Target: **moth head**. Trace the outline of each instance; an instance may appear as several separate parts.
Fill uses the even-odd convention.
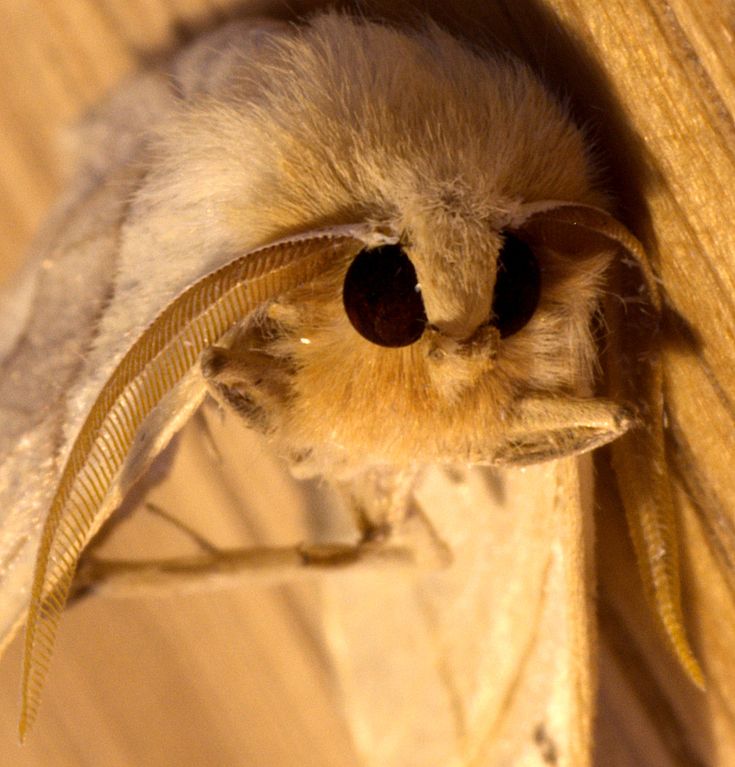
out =
[[[320,283],[305,287],[291,299],[299,306],[298,341],[288,351],[295,360],[292,398],[283,424],[289,441],[307,449],[326,445],[352,455],[392,461],[439,460],[490,463],[527,463],[583,452],[620,436],[634,420],[625,405],[578,396],[589,390],[596,349],[590,323],[598,305],[606,268],[617,250],[639,247],[628,231],[604,211],[586,206],[548,202],[524,208],[502,228],[488,227],[454,243],[454,249],[429,243],[405,230],[365,246]]]
[[[528,224],[545,206],[524,202],[561,198],[604,206],[584,137],[567,113],[527,68],[517,63],[481,57],[438,30],[405,37],[387,27],[324,17],[294,38],[271,49],[277,65],[267,68],[256,106],[206,103],[183,114],[167,130],[159,181],[192,177],[191,193],[217,188],[217,199],[207,198],[206,211],[221,211],[224,239],[248,246],[313,226],[368,220],[388,238],[368,244],[354,261],[338,262],[313,284],[295,288],[279,300],[277,340],[268,344],[268,354],[287,359],[294,378],[275,431],[300,452],[328,445],[346,454],[390,460],[494,460],[518,401],[539,394],[561,397],[588,390],[596,354],[590,327],[608,263],[618,245],[605,237],[579,255],[560,243],[533,242]],[[400,275],[369,307],[370,273]],[[171,241],[166,228],[176,213],[168,210],[157,246]],[[208,242],[214,228],[197,226]],[[395,327],[382,330],[381,311]]]

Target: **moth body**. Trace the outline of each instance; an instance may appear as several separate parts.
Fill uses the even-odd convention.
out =
[[[2,620],[8,637],[25,610],[34,551],[40,538],[27,627],[22,732],[33,722],[59,616],[83,548],[208,393],[234,411],[301,475],[318,475],[341,487],[364,511],[361,543],[374,555],[383,534],[421,518],[413,491],[435,465],[521,466],[574,456],[619,438],[636,424],[636,409],[622,399],[593,397],[597,356],[591,324],[615,258],[625,251],[642,272],[647,298],[657,307],[656,288],[641,245],[611,214],[584,136],[562,105],[525,65],[508,57],[480,53],[430,23],[410,30],[327,12],[298,27],[269,22],[232,24],[125,87],[88,120],[78,187],[70,193],[13,306],[14,317],[23,322],[1,363],[0,509],[11,509],[4,525],[5,586],[15,596]],[[651,493],[638,480],[636,502],[629,511],[644,578],[677,654],[694,679],[700,673],[683,633],[672,539],[652,540],[648,532],[673,529],[645,519],[671,520],[668,490],[657,484]],[[13,477],[28,467],[33,454],[44,474],[27,494]],[[648,411],[651,452],[660,457],[660,402]],[[442,562],[445,551],[425,519],[419,526]],[[573,532],[579,546],[589,546],[588,515]],[[636,477],[634,450],[621,456],[621,473]],[[573,597],[587,615],[590,589],[576,588]],[[548,470],[548,498],[556,498],[561,478]],[[63,318],[46,338],[41,330],[56,313]],[[81,325],[65,308],[78,295]],[[646,397],[660,391],[658,373],[646,385]],[[579,645],[587,663],[592,641],[586,633]],[[656,565],[671,555],[671,568]]]

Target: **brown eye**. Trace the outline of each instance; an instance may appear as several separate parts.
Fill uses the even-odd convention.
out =
[[[364,338],[378,345],[388,347],[400,347],[410,345],[420,338],[423,333],[427,319],[417,283],[416,272],[410,260],[398,243],[360,251],[346,272],[343,288],[343,302],[346,313],[353,326]]]
[[[505,240],[498,257],[497,274],[492,304],[493,324],[499,329],[501,338],[509,337],[521,330],[531,319],[539,302],[541,285],[540,270],[536,259],[530,247],[524,242],[512,234],[505,232]]]

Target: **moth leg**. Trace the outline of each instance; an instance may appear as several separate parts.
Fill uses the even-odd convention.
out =
[[[199,407],[194,414],[194,420],[198,427],[202,436],[202,443],[205,448],[207,456],[215,466],[221,469],[224,462],[222,454],[217,444],[203,409]],[[149,504],[150,511],[152,510],[153,504]]]
[[[416,481],[415,473],[393,472],[371,472],[357,481],[351,481],[340,486],[343,502],[350,513],[360,536],[358,546],[387,545],[393,542],[399,542],[413,551],[417,564],[431,568],[441,568],[449,565],[452,560],[451,549],[443,540],[413,494]]]
[[[124,597],[209,590],[234,586],[241,581],[256,578],[267,583],[280,584],[305,577],[313,577],[348,568],[352,571],[356,568],[371,570],[391,568],[415,570],[418,563],[413,550],[406,546],[372,542],[361,542],[357,544],[329,544],[276,547],[254,547],[231,549],[217,549],[192,556],[146,560],[105,559],[87,556],[81,560],[72,587],[72,596],[78,598],[92,592],[102,596]]]
[[[262,350],[239,345],[234,348],[210,347],[202,354],[200,365],[202,373],[214,398],[243,418],[251,428],[264,433],[272,431],[276,417],[288,404],[292,367],[282,358],[273,356]]]
[[[201,552],[191,556],[146,560],[103,559],[88,550],[80,561],[73,584],[71,598],[78,599],[92,592],[103,596],[122,597],[207,590],[232,586],[243,580],[257,580],[278,584],[306,577],[323,576],[340,569],[375,571],[381,569],[434,569],[451,564],[451,552],[417,502],[400,494],[390,499],[384,498],[370,508],[360,504],[354,496],[344,495],[355,522],[359,538],[355,543],[302,544],[293,546],[260,546],[224,549],[215,546],[195,530],[153,504],[147,504],[147,509],[174,525],[196,544]],[[399,497],[402,504],[394,504]]]
[[[404,525],[404,535],[408,534],[414,545],[422,552],[427,564],[435,568],[442,568],[451,565],[453,557],[451,548],[441,536],[429,517],[416,500],[411,498],[407,511],[406,521]]]
[[[197,546],[204,551],[214,553],[219,549],[206,538],[192,527],[183,521],[156,504],[147,501],[143,507],[150,513],[159,517],[181,532],[193,542]]]

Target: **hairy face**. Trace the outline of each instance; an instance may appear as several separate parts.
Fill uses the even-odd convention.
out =
[[[594,352],[589,326],[610,251],[582,258],[524,242],[522,229],[502,233],[490,229],[478,241],[488,265],[485,278],[473,285],[482,301],[482,312],[460,314],[461,322],[451,325],[433,308],[443,302],[441,282],[462,282],[467,259],[461,249],[443,259],[444,272],[439,283],[422,280],[422,253],[406,231],[388,253],[385,247],[365,248],[356,258],[361,259],[359,279],[367,280],[369,290],[387,305],[392,322],[408,324],[410,331],[402,345],[386,345],[349,316],[348,286],[350,263],[337,264],[317,281],[288,295],[290,311],[283,313],[272,352],[293,361],[292,392],[281,422],[282,437],[302,449],[320,449],[390,461],[487,459],[503,437],[510,409],[518,398],[536,392],[570,394],[588,381]],[[381,260],[400,257],[400,269],[414,266],[415,294],[394,291]],[[369,307],[363,322],[371,323]],[[378,273],[378,283],[371,279],[373,270]],[[473,304],[455,303],[460,309]]]
[[[292,306],[269,349],[294,369],[288,406],[275,418],[280,438],[293,447],[396,461],[476,458],[492,453],[514,400],[529,392],[569,392],[587,383],[594,356],[589,327],[609,253],[583,258],[525,240],[522,225],[530,212],[554,200],[594,205],[603,204],[580,131],[526,67],[514,61],[484,58],[434,27],[412,35],[387,27],[326,15],[304,31],[266,46],[260,80],[251,78],[252,61],[231,73],[226,101],[215,93],[189,104],[161,133],[153,188],[187,178],[186,193],[166,196],[180,207],[168,215],[197,215],[204,205],[215,212],[211,232],[245,247],[312,227],[360,222],[395,240],[414,272],[426,329],[410,344],[396,348],[374,343],[356,330],[346,314],[342,293],[348,263],[338,263],[318,281],[284,299]],[[499,323],[509,321],[514,333],[500,333]],[[390,299],[398,313],[402,300],[399,294]],[[242,101],[232,98],[232,89],[242,88]]]

